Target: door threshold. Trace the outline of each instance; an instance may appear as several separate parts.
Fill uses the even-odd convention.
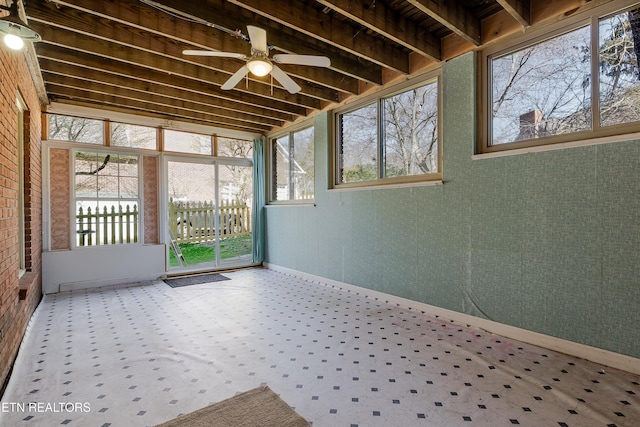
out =
[[[230,272],[243,270],[259,268],[263,268],[263,264],[260,263],[241,266],[235,266],[211,268],[202,269],[186,271],[172,273],[168,273],[162,278],[172,278],[188,276],[205,275],[205,274],[218,273]]]

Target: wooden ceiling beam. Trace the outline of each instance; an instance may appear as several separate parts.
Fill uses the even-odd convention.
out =
[[[187,58],[181,53],[182,49],[200,49],[235,52],[250,54],[250,44],[241,39],[200,24],[177,18],[161,11],[135,2],[120,0],[114,0],[107,2],[96,2],[92,0],[53,0],[52,3],[36,4],[30,12],[37,18],[54,20],[56,16],[65,15],[65,20],[56,19],[63,26],[67,19],[83,22],[86,16],[90,16],[101,24],[106,22],[113,31],[103,36],[127,44],[132,42],[132,33],[135,41],[140,38],[140,32],[148,32],[153,37],[160,39],[168,38],[175,42],[172,56],[190,61],[195,60],[193,57]],[[358,83],[354,78],[346,79],[343,74],[333,71],[327,73],[325,69],[320,72],[314,67],[297,67],[290,69],[295,72],[294,76],[332,89],[353,94],[357,93]],[[232,61],[219,58],[214,59],[208,58],[207,65],[232,74],[242,65],[242,60]],[[324,96],[330,96],[335,94],[320,95],[319,98],[331,101],[336,99],[325,99]],[[80,30],[76,25],[71,29]]]
[[[349,0],[316,0],[321,4],[326,6],[365,27],[411,50],[436,61],[441,61],[441,40],[430,32],[419,27],[417,23],[401,16],[389,8],[382,2],[378,2],[373,5],[369,2],[360,2]]]
[[[381,39],[374,37],[363,31],[318,10],[303,1],[289,1],[286,7],[278,7],[270,0],[226,0],[229,2],[300,32],[346,51],[387,68],[403,74],[409,74],[409,54],[390,43],[384,43]]]
[[[38,55],[41,61],[55,62],[84,68],[94,73],[107,73],[122,76],[127,79],[136,80],[152,85],[164,86],[180,91],[181,97],[205,96],[210,99],[209,104],[214,105],[221,104],[230,106],[234,109],[240,109],[254,115],[268,117],[284,121],[292,121],[296,118],[307,114],[307,109],[272,100],[266,102],[263,98],[243,93],[232,93],[225,91],[210,83],[205,83],[155,70],[150,70],[136,65],[126,64],[111,59],[99,57],[95,55],[45,43],[40,43],[38,47]]]
[[[496,0],[517,22],[525,28],[531,26],[531,12],[530,5],[531,1],[519,0]]]
[[[212,25],[234,31],[241,31],[243,35],[247,34],[246,25],[254,25],[262,28],[267,31],[269,45],[284,53],[314,55],[324,55],[330,58],[332,70],[354,79],[361,80],[378,85],[382,84],[382,66],[364,60],[358,56],[312,38],[306,37],[300,37],[300,33],[295,32],[284,26],[232,4],[225,0],[209,0],[204,2],[177,0],[154,0],[153,3],[160,7],[170,8],[189,19],[203,20],[209,26],[206,30],[211,38],[200,47],[224,51],[238,51],[229,48],[215,47],[216,40],[228,38],[222,30],[217,30],[210,27]]]
[[[250,114],[242,110],[230,108],[228,102],[212,102],[211,98],[203,95],[199,96],[193,95],[188,97],[180,96],[179,90],[138,80],[132,80],[124,76],[105,73],[96,73],[91,70],[81,67],[48,60],[42,60],[41,69],[47,82],[82,89],[87,82],[112,87],[116,90],[125,89],[131,93],[138,93],[137,98],[143,100],[150,100],[157,95],[162,98],[167,105],[178,106],[178,103],[189,105],[191,110],[239,121],[270,127],[282,126],[284,121]]]
[[[481,45],[481,29],[480,20],[458,0],[406,0],[411,4],[422,12],[436,20],[459,36],[477,46]]]
[[[136,49],[104,39],[94,37],[89,33],[80,33],[61,27],[52,28],[50,25],[43,23],[36,18],[31,18],[30,25],[50,44],[61,46],[130,64],[158,71],[177,75],[206,83],[221,85],[228,79],[228,75],[217,70],[204,67],[196,64],[174,59],[166,55],[156,52],[152,49],[146,50]],[[319,109],[321,104],[319,100],[303,94],[291,94],[278,87],[271,94],[271,89],[268,84],[249,79],[248,88],[243,84],[239,84],[233,91],[243,92],[308,108]]]
[[[81,103],[85,105],[95,107],[97,105],[104,109],[110,109],[118,111],[134,112],[144,116],[160,117],[166,119],[216,126],[238,130],[264,133],[269,129],[243,124],[231,126],[228,121],[210,117],[203,114],[193,113],[183,109],[147,103],[142,101],[128,100],[125,102],[120,98],[109,93],[102,93],[96,92],[88,96],[87,90],[55,85],[47,85],[47,89],[54,101],[59,102]]]
[[[170,109],[174,111],[181,111],[180,116],[185,117],[191,117],[197,120],[208,122],[226,123],[226,126],[251,128],[269,130],[273,125],[246,120],[240,116],[236,118],[225,115],[217,114],[217,110],[203,111],[200,105],[186,100],[173,98],[159,93],[145,93],[134,88],[129,88],[102,82],[93,79],[76,76],[75,79],[68,76],[47,71],[44,74],[47,80],[47,89],[52,93],[60,93],[60,88],[65,88],[74,93],[81,92],[86,99],[96,98],[102,100],[102,95],[110,95],[115,99],[119,99],[119,104],[123,107],[130,107],[137,108],[140,104],[147,105],[151,111],[160,111],[164,109]],[[53,88],[58,88],[54,92]]]

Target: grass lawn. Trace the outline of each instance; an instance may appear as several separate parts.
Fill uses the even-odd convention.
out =
[[[188,243],[179,245],[184,258],[187,265],[190,265],[215,261],[215,247],[211,245],[195,243]],[[251,236],[240,236],[221,240],[220,245],[220,255],[221,259],[227,259],[252,253],[252,243]],[[170,266],[174,267],[179,265],[172,250],[170,250]]]

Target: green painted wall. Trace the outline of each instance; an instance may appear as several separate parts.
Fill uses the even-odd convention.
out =
[[[410,299],[640,358],[640,144],[640,140],[485,159],[472,159],[476,137],[476,57],[472,53],[443,64],[444,115],[443,120],[443,185],[346,191],[328,191],[329,114],[318,116],[315,122],[316,150],[316,207],[270,207],[266,208],[267,238],[266,262]]]

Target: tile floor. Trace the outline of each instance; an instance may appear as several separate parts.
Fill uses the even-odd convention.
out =
[[[0,409],[0,426],[152,426],[263,384],[267,384],[315,427],[466,426],[640,426],[640,377],[432,317],[426,313],[382,302],[366,295],[264,269],[224,273],[232,280],[172,289],[162,281],[47,295],[33,317]]]

